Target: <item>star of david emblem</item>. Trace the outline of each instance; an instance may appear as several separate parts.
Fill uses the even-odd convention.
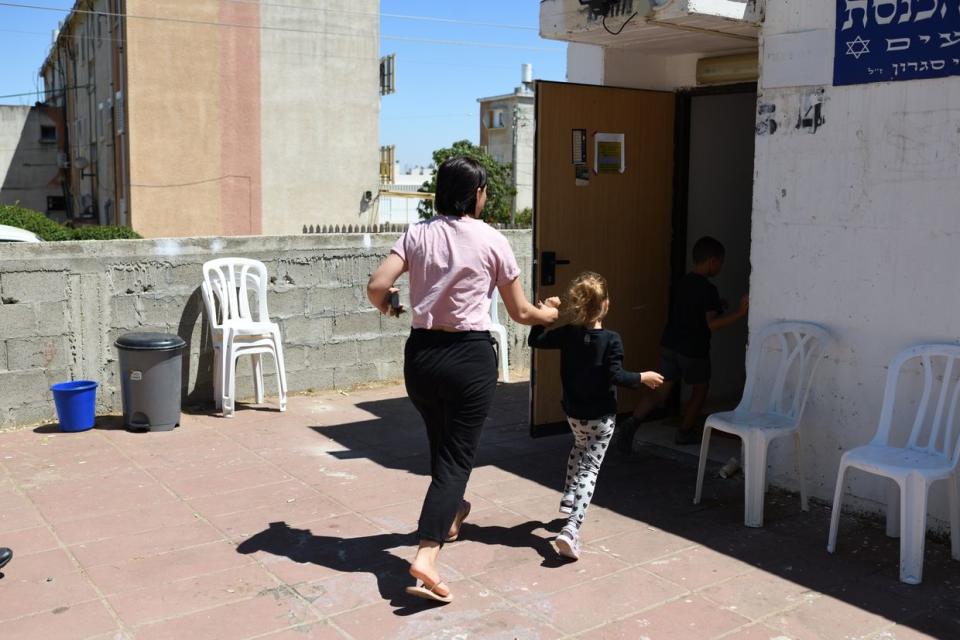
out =
[[[855,59],[859,60],[861,56],[870,53],[869,44],[871,40],[864,40],[861,36],[857,36],[853,41],[847,41],[847,50],[846,55],[852,55]]]

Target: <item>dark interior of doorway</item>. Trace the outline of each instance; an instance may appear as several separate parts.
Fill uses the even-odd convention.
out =
[[[691,249],[697,239],[704,235],[714,236],[726,245],[727,255],[723,271],[714,281],[731,311],[735,309],[742,295],[748,293],[750,272],[750,240],[753,182],[757,85],[752,83],[686,90],[678,93],[675,144],[673,232],[671,251],[674,282],[692,268]],[[747,337],[747,322],[726,328],[713,337],[712,351],[713,377],[707,408],[709,412],[732,409],[738,403],[745,378],[745,356]],[[651,420],[677,416],[680,412],[685,390],[679,384],[664,409],[649,416]]]

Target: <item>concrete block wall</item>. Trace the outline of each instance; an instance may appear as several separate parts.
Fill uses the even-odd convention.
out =
[[[199,288],[202,264],[211,258],[231,256],[263,260],[271,277],[267,301],[272,319],[281,323],[289,388],[294,392],[350,387],[357,384],[401,379],[404,340],[409,331],[409,314],[400,319],[383,318],[365,298],[365,282],[398,237],[398,233],[387,233],[62,243],[6,245],[0,259],[0,428],[56,420],[49,385],[74,378],[99,381],[98,413],[119,413],[121,404],[114,340],[129,331],[156,331],[179,334],[188,344],[189,357],[185,357],[183,398],[185,406],[205,407],[212,403],[212,351]],[[530,231],[505,231],[520,263],[526,290],[530,290],[531,244]],[[525,347],[526,328],[509,322],[511,368],[523,370],[529,368],[529,350]],[[238,396],[252,395],[252,368],[241,359],[238,371]],[[274,378],[266,378],[267,396],[275,394]],[[274,371],[272,361],[265,364],[268,376]],[[399,287],[406,293],[405,277]],[[509,318],[501,308],[500,319]]]

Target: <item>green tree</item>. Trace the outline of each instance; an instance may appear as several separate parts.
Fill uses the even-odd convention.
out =
[[[450,157],[465,156],[474,159],[485,167],[487,174],[487,203],[484,210],[484,218],[490,222],[503,223],[510,222],[513,196],[517,193],[512,184],[512,174],[511,165],[499,162],[483,149],[467,140],[462,140],[454,143],[451,147],[437,150],[433,153],[434,163],[437,167]],[[428,219],[436,214],[431,200],[423,200],[418,207],[418,213],[421,219]],[[434,169],[430,179],[421,186],[419,192],[436,193],[436,169]]]

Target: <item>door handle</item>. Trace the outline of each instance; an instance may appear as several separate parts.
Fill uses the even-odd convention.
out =
[[[543,251],[541,255],[540,274],[540,286],[554,286],[556,283],[556,267],[560,265],[569,265],[571,261],[563,259],[557,259],[556,252],[550,251]]]

